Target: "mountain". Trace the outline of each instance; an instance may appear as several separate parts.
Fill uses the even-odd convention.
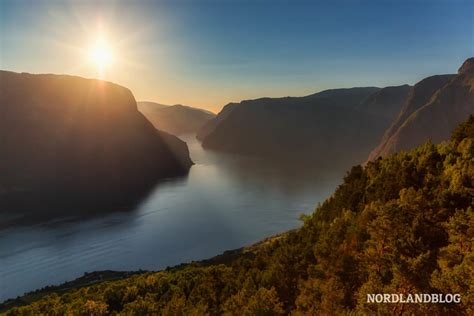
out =
[[[134,97],[128,89],[109,82],[62,75],[38,75],[0,71],[0,155],[2,170],[0,181],[0,210],[62,210],[66,212],[73,209],[105,209],[116,208],[134,203],[156,184],[159,179],[185,174],[192,164],[186,144],[175,137],[157,131],[149,121],[138,111]]]
[[[357,108],[360,111],[369,115],[379,117],[385,121],[391,121],[397,116],[400,111],[401,104],[403,104],[412,88],[411,86],[407,85],[403,85],[401,86],[393,86],[384,88],[372,94],[366,101],[361,103]]]
[[[470,114],[474,112],[474,58],[467,59],[459,70],[457,75],[445,75],[428,77],[415,85],[399,115],[392,125],[386,132],[381,142],[369,155],[369,160],[373,160],[380,156],[385,156],[398,151],[414,148],[429,139],[436,143],[447,140],[453,129]]]
[[[137,103],[139,111],[143,113],[154,125],[158,129],[176,135],[188,133],[195,133],[205,124],[215,116],[212,112],[181,105],[177,105],[169,106],[151,102],[139,102]]]
[[[202,126],[197,132],[196,138],[201,141],[203,141],[220,123],[221,122],[227,118],[233,110],[234,109],[238,106],[238,103],[230,103],[226,105],[225,105],[221,111],[220,110],[219,114]]]
[[[143,111],[148,112],[169,107],[169,105],[166,105],[154,102],[146,101],[137,101],[137,106],[139,109],[139,111],[143,113]]]
[[[178,266],[157,272],[127,273],[100,272],[88,274],[81,278],[58,287],[50,287],[4,303],[0,308],[8,315],[76,314],[177,315],[473,315],[474,311],[472,286],[474,282],[473,263],[474,214],[473,209],[474,187],[474,117],[471,117],[454,132],[450,143],[438,145],[427,144],[407,152],[403,152],[351,169],[333,195],[317,208],[313,214],[303,217],[303,227],[263,240],[255,245],[227,252],[211,259]],[[397,303],[395,299],[407,301],[422,293],[431,293],[423,303]],[[384,297],[375,297],[374,303],[368,302],[369,297],[382,293],[390,293],[390,303],[376,303]],[[452,303],[431,303],[436,300]]]
[[[345,166],[361,162],[381,137],[383,132],[398,112],[410,89],[407,85],[378,89],[376,87],[328,90],[304,97],[264,98],[228,104],[216,117],[204,126],[198,134],[204,148],[242,154],[291,160],[307,160],[319,166],[341,164]]]

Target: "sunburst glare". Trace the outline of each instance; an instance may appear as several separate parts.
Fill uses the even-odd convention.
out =
[[[89,57],[92,63],[96,65],[98,73],[98,77],[101,79],[104,79],[106,70],[106,68],[111,66],[115,60],[114,52],[104,39],[100,39],[92,46],[89,53]]]

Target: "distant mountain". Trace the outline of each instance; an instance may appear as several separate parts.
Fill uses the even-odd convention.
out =
[[[177,135],[188,133],[195,133],[205,124],[211,119],[215,117],[214,113],[204,110],[181,105],[175,105],[171,106],[150,102],[138,102],[138,108],[154,125],[157,129],[165,131],[172,134]]]
[[[437,143],[448,139],[453,129],[470,114],[474,113],[474,58],[470,58],[464,62],[457,75],[443,75],[428,77],[415,85],[397,118],[386,132],[381,142],[369,155],[369,161],[381,156],[385,156],[398,151],[411,149],[429,140]]]
[[[308,161],[321,166],[340,164],[346,166],[362,162],[373,147],[381,137],[384,131],[399,111],[410,90],[410,86],[404,85],[396,87],[378,88],[373,87],[329,90],[303,97],[265,98],[228,104],[217,116],[202,128],[198,135],[204,148],[277,159]]]
[[[134,203],[151,189],[159,179],[184,174],[192,164],[186,144],[175,137],[157,131],[149,121],[138,111],[134,97],[128,89],[108,82],[61,75],[37,75],[0,71],[0,157],[2,173],[0,180],[0,211],[22,209],[35,211],[55,209],[65,213],[73,209],[79,209],[85,212],[90,209],[114,209]]]
[[[137,105],[138,105],[140,111],[143,113],[142,111],[151,112],[156,110],[166,108],[171,106],[167,105],[166,105],[154,102],[146,101],[137,101]]]

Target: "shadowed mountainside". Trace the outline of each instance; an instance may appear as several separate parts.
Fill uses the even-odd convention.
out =
[[[157,129],[176,135],[196,132],[205,124],[216,116],[212,112],[181,105],[175,105],[171,106],[150,102],[137,102],[138,110],[146,116],[154,125]]]
[[[158,132],[137,109],[136,102],[131,92],[126,88],[107,82],[62,75],[37,75],[0,71],[0,155],[2,170],[0,181],[0,210],[26,210],[33,211],[61,209],[66,213],[73,209],[103,209],[116,208],[134,203],[151,189],[160,178],[185,174],[191,165],[186,144],[175,137]]]
[[[329,90],[303,97],[264,98],[229,104],[197,134],[204,148],[257,156],[267,157],[273,160],[284,159],[299,161],[310,161],[315,164],[334,166],[338,164],[346,166],[363,161],[369,152],[381,137],[383,132],[398,112],[410,89],[408,85],[379,89],[373,87]]]
[[[392,125],[386,132],[381,142],[370,154],[368,159],[373,160],[381,156],[385,156],[398,151],[414,148],[429,139],[436,143],[447,140],[453,129],[470,114],[474,113],[474,58],[467,59],[459,70],[458,75],[442,75],[429,77],[416,84],[411,92],[398,117]]]

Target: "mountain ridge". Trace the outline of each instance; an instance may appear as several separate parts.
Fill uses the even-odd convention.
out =
[[[243,101],[239,103],[230,103],[212,120],[207,123],[197,134],[197,138],[202,141],[202,146],[208,149],[294,161],[313,161],[317,164],[339,164],[346,166],[363,161],[368,153],[378,141],[408,92],[409,85],[382,88],[372,87],[333,89],[302,97],[264,98]],[[380,111],[369,97],[380,92],[380,106],[391,111]],[[339,148],[346,147],[347,152],[351,152],[352,157],[341,157]],[[366,111],[370,107],[377,110],[372,113]]]
[[[429,139],[436,143],[447,140],[453,129],[470,114],[474,113],[474,70],[474,57],[466,60],[460,68],[457,75],[441,75],[428,77],[422,80],[415,85],[411,94],[397,118],[391,126],[385,133],[379,145],[375,147],[369,155],[368,160],[373,160],[380,156],[385,156],[400,150],[406,150],[414,147]]]

